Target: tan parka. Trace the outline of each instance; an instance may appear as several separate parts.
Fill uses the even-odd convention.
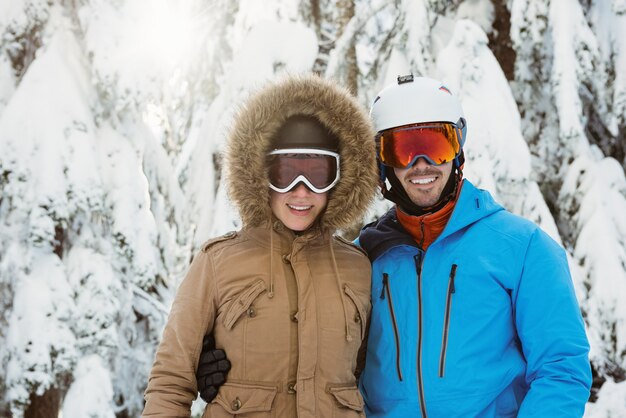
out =
[[[241,215],[244,228],[207,242],[195,257],[188,273],[179,288],[154,362],[145,396],[144,417],[188,417],[197,392],[195,373],[204,335],[213,332],[217,346],[226,351],[232,367],[216,398],[207,407],[203,417],[363,417],[363,400],[356,386],[355,371],[357,354],[365,334],[370,308],[370,265],[366,256],[350,243],[333,236],[334,231],[360,221],[375,192],[377,174],[372,127],[365,112],[346,90],[316,76],[293,76],[259,90],[239,111],[230,133],[227,155],[229,192]],[[316,224],[304,233],[296,235],[273,216],[270,207],[265,159],[272,136],[288,117],[298,114],[315,116],[339,137],[341,179],[330,192],[327,208]]]

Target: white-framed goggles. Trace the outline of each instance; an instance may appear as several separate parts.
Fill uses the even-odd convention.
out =
[[[280,193],[285,193],[293,189],[301,182],[312,191],[316,193],[325,193],[336,185],[340,177],[340,157],[338,153],[332,151],[309,148],[292,148],[290,149],[280,149],[272,151],[267,155],[267,164],[270,189]]]

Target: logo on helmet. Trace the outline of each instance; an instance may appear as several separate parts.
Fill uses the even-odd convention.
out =
[[[413,74],[409,74],[411,75],[398,76],[397,79],[398,84],[402,84],[415,81],[414,80],[414,78]]]

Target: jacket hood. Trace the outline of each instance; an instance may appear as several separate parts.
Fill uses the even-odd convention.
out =
[[[339,182],[329,193],[327,208],[320,218],[320,226],[325,229],[341,229],[352,225],[361,219],[372,200],[377,186],[377,169],[375,153],[374,131],[369,118],[362,107],[348,91],[332,82],[313,75],[289,76],[276,83],[269,84],[251,96],[236,113],[229,135],[226,156],[229,196],[238,209],[244,226],[249,227],[259,226],[273,217],[269,204],[269,183],[264,158],[269,151],[272,137],[290,116],[299,115],[314,116],[339,138],[340,170],[341,174]]]

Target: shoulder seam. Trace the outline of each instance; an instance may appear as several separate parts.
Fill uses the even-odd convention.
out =
[[[201,247],[202,252],[206,252],[213,246],[221,242],[230,240],[236,237],[237,236],[237,232],[233,231],[231,231],[221,236],[210,239],[203,243]]]
[[[333,238],[338,242],[344,246],[348,248],[352,249],[361,253],[365,256],[367,257],[367,254],[364,249],[350,241],[344,238],[339,235],[334,235]]]

